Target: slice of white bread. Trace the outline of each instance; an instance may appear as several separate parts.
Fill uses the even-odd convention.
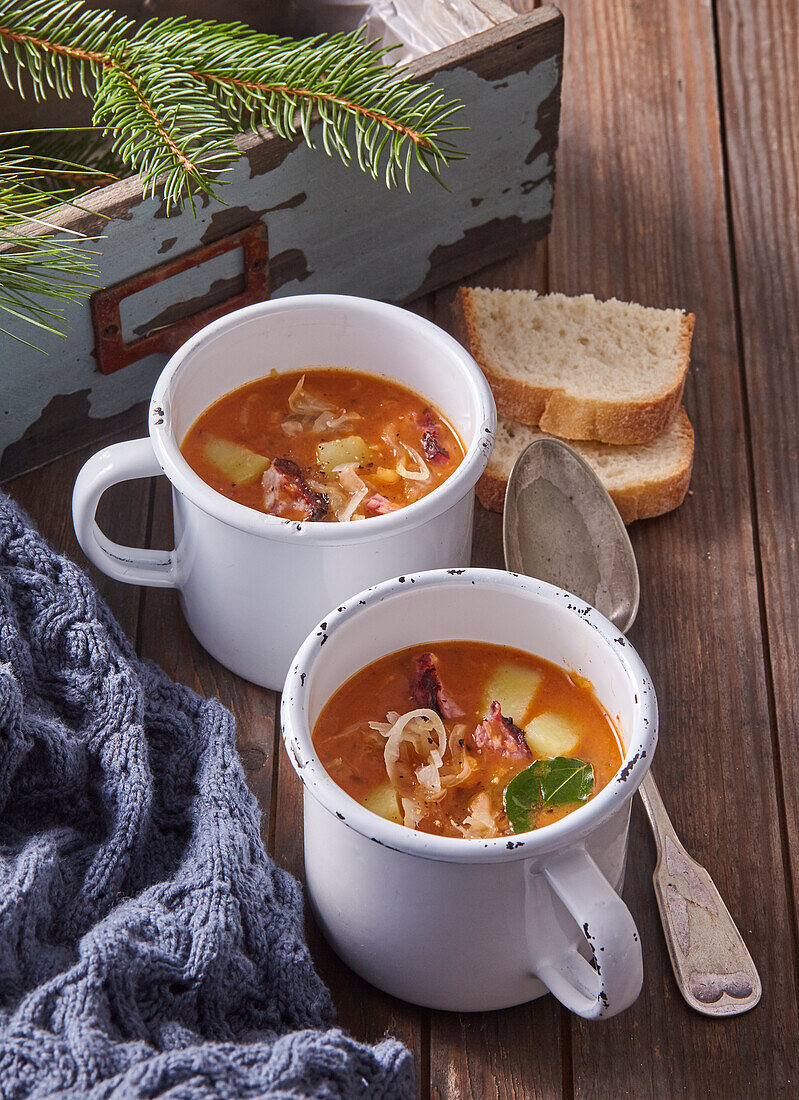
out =
[[[660,515],[682,504],[690,482],[694,445],[693,429],[684,409],[680,408],[672,421],[659,436],[645,444],[615,446],[596,442],[568,441],[595,471],[615,503],[625,524]],[[536,437],[546,434],[535,428],[505,419],[499,419],[494,449],[485,472],[476,486],[477,496],[485,508],[502,512],[506,485],[514,462],[524,447]]]
[[[499,413],[566,439],[596,440],[616,444],[645,443],[663,431],[680,405],[688,365],[694,317],[676,309],[661,310],[614,300],[602,302],[587,294],[572,298],[561,294],[538,295],[535,291],[460,288],[453,307],[456,334],[480,365],[493,390]]]

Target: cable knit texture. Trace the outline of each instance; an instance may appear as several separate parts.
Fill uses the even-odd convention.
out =
[[[231,1097],[405,1100],[414,1093],[411,1055],[393,1039],[369,1048],[330,1026],[333,1011],[327,991],[315,974],[303,937],[301,888],[270,861],[260,841],[258,811],[234,749],[234,719],[222,706],[170,681],[156,665],[139,659],[88,579],[71,561],[53,552],[11,500],[0,496],[0,1097],[179,1098]]]

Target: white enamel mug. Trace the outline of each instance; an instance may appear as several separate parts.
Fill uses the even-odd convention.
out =
[[[73,520],[79,543],[89,559],[108,576],[130,583],[178,589],[186,622],[199,642],[228,669],[258,684],[278,690],[300,642],[325,612],[364,587],[403,572],[469,563],[471,548],[474,488],[490,456],[497,417],[493,397],[481,371],[459,343],[432,323],[400,308],[371,300],[337,295],[308,295],[259,303],[222,317],[194,336],[168,361],[155,387],[149,409],[149,437],[113,445],[92,456],[79,473],[73,492]],[[180,444],[197,417],[221,396],[274,370],[282,373],[318,366],[346,367],[399,381],[429,401],[454,425],[466,450],[465,459],[447,480],[427,496],[399,511],[354,523],[299,523],[260,513],[214,492],[191,468],[180,453]],[[172,484],[175,548],[169,552],[117,546],[100,531],[94,517],[101,494],[116,482],[164,473]]]
[[[303,783],[305,863],[308,897],[325,936],[343,960],[370,983],[399,998],[436,1009],[467,1011],[498,1009],[529,1001],[551,991],[568,1009],[586,1018],[610,1017],[632,1005],[642,986],[642,954],[635,922],[619,895],[624,877],[631,799],[651,764],[657,738],[657,703],[649,675],[629,642],[602,615],[572,595],[535,579],[491,569],[436,570],[391,580],[359,594],[332,613],[302,644],[285,681],[281,715],[287,752]],[[398,649],[453,639],[478,640],[520,648],[588,678],[616,724],[625,748],[621,771],[593,799],[559,821],[527,834],[485,840],[439,837],[412,830],[371,813],[335,784],[316,756],[310,733],[324,704],[343,682],[365,665]]]

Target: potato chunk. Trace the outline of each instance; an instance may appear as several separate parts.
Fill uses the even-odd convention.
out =
[[[227,478],[236,485],[252,480],[263,474],[270,464],[269,459],[239,444],[219,438],[210,438],[205,445],[205,457],[211,463]]]
[[[345,463],[356,462],[363,467],[370,459],[369,449],[362,436],[352,435],[338,439],[320,442],[317,447],[317,459],[320,466],[327,475],[331,474],[334,468]]]
[[[579,730],[569,718],[557,712],[549,711],[536,716],[526,727],[525,736],[528,746],[536,758],[547,757],[552,758],[566,755],[573,751],[579,742],[580,736]]]
[[[526,715],[528,714],[543,680],[543,673],[522,665],[511,663],[499,664],[486,686],[482,701],[483,713],[487,715],[493,701],[498,701],[503,717],[510,718],[517,726],[523,726]]]
[[[373,790],[362,799],[362,805],[372,812],[386,819],[399,824],[403,824],[403,818],[399,805],[396,792],[391,784],[387,783],[379,786]]]
[[[400,476],[395,470],[384,467],[379,467],[371,473],[371,480],[386,485],[393,484],[399,481]]]

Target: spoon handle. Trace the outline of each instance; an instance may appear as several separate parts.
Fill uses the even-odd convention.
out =
[[[711,1016],[737,1015],[754,1007],[761,998],[762,986],[757,970],[741,935],[708,872],[686,852],[673,827],[653,777],[649,772],[639,789],[656,842],[658,855],[653,882],[668,950],[679,989],[686,1002],[698,1012]]]

